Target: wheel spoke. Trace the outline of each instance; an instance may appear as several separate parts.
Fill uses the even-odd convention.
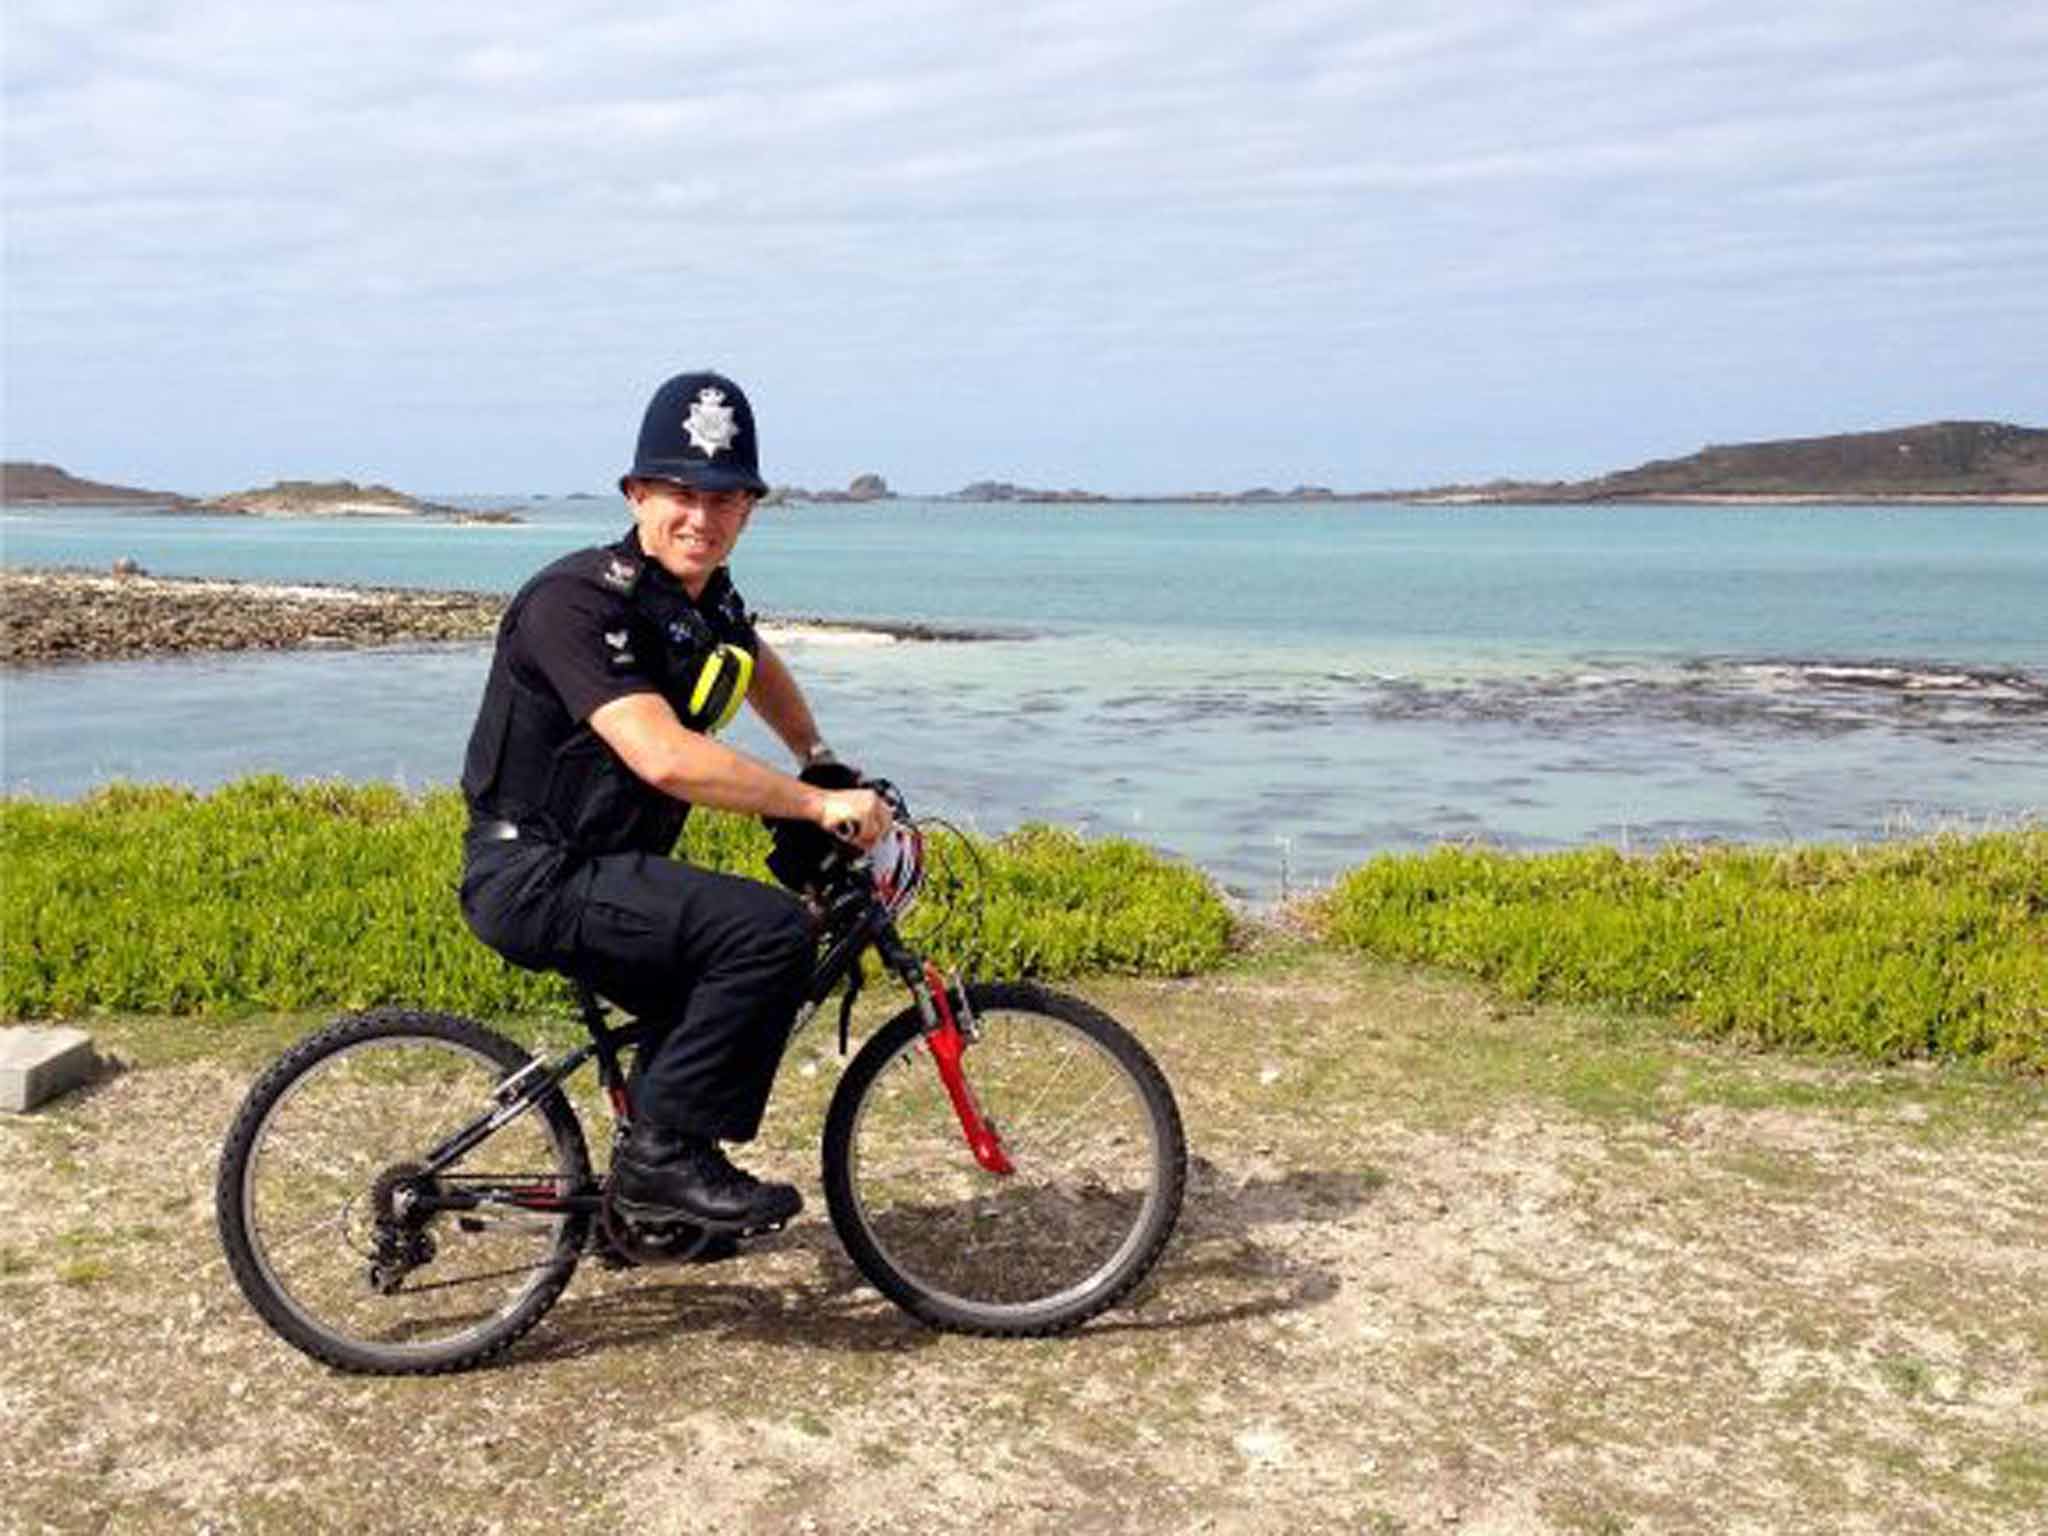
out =
[[[1117,1299],[1150,1267],[1176,1219],[1186,1163],[1177,1112],[1157,1068],[1115,1023],[1086,1006],[1031,988],[984,988],[973,1002],[980,1033],[967,1061],[968,1083],[1011,1154],[1013,1173],[990,1175],[964,1154],[954,1113],[934,1076],[893,1071],[917,1052],[920,1036],[915,1015],[900,1015],[873,1038],[849,1070],[827,1127],[826,1172],[834,1220],[859,1266],[884,1291],[928,1321],[989,1332],[1043,1332],[1074,1325]]]
[[[346,1209],[317,1220],[296,1231],[275,1239],[265,1239],[264,1246],[267,1253],[276,1254],[301,1242],[309,1237],[330,1229],[346,1227]]]
[[[1046,1097],[1057,1084],[1078,1057],[1081,1047],[1071,1046],[1062,1053],[1056,1067],[1032,1101],[1017,1117],[1020,1125],[1032,1117]]]
[[[480,1358],[521,1333],[559,1293],[581,1250],[587,1215],[523,1209],[513,1191],[545,1191],[556,1198],[589,1183],[581,1134],[564,1099],[543,1099],[534,1110],[494,1128],[471,1154],[512,1172],[473,1170],[429,1175],[420,1159],[452,1131],[490,1110],[492,1089],[526,1059],[519,1049],[471,1022],[440,1015],[369,1016],[344,1022],[297,1050],[255,1086],[224,1152],[220,1193],[223,1237],[239,1282],[266,1321],[298,1347],[350,1370],[434,1370]],[[439,1208],[435,1189],[486,1198],[479,1211]],[[339,1231],[339,1244],[309,1241]]]
[[[1053,1126],[1043,1139],[1045,1143],[1055,1146],[1065,1144],[1065,1134],[1081,1123],[1103,1094],[1116,1085],[1114,1079],[1106,1077],[1087,1099],[1069,1109],[1061,1120]]]

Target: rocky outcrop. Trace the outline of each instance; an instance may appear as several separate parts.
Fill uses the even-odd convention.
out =
[[[813,490],[797,486],[775,486],[763,500],[762,505],[780,505],[796,502],[819,503],[862,503],[895,499],[895,495],[881,474],[870,472],[856,475],[844,491],[832,490]]]
[[[328,481],[278,480],[272,486],[235,492],[202,502],[205,511],[260,516],[412,516],[427,510],[427,504],[383,485],[361,485],[349,480]]]
[[[1104,494],[1079,489],[1051,490],[1020,485],[1004,481],[983,480],[969,483],[947,499],[966,501],[1041,503],[1102,503],[1115,499]]]
[[[219,651],[282,650],[312,647],[355,648],[411,642],[486,639],[494,633],[505,599],[493,594],[321,586],[292,586],[148,577],[135,568],[126,574],[108,575],[76,571],[0,571],[0,664],[17,665]]]
[[[225,651],[361,648],[425,642],[482,641],[493,637],[507,598],[479,592],[151,578],[134,561],[123,559],[110,574],[79,570],[0,569],[0,665],[18,666]],[[814,642],[965,641],[1026,638],[1025,631],[921,623],[765,616],[759,621],[766,637]]]
[[[233,493],[201,503],[198,510],[216,513],[272,517],[429,517],[461,522],[519,523],[520,517],[505,511],[474,511],[428,502],[379,484],[363,485],[347,480],[320,482],[282,479],[271,486]]]

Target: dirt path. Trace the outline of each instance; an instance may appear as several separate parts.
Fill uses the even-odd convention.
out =
[[[557,1310],[497,1367],[454,1380],[376,1381],[331,1375],[264,1332],[218,1264],[209,1203],[213,1156],[263,1043],[193,1050],[190,1026],[99,1026],[138,1065],[50,1112],[0,1123],[0,1530],[888,1531],[1229,1532],[2048,1531],[2048,1088],[1939,1070],[1872,1071],[1750,1058],[1562,1013],[1506,1014],[1460,985],[1296,955],[1194,982],[1089,985],[1152,1042],[1179,1087],[1199,1160],[1181,1235],[1137,1304],[1066,1340],[1003,1344],[927,1334],[862,1288],[831,1237],[811,1166],[817,1110],[835,1075],[820,1033],[797,1043],[765,1156],[805,1185],[814,1209],[770,1247],[721,1267],[614,1274],[586,1266]]]

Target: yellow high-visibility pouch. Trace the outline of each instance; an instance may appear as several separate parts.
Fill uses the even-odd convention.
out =
[[[755,662],[753,655],[737,645],[720,643],[704,657],[691,690],[683,723],[690,728],[706,734],[714,734],[728,726],[737,714],[750,688]]]

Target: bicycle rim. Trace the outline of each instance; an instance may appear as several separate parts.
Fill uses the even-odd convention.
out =
[[[346,1041],[308,1061],[279,1086],[248,1136],[235,1193],[249,1264],[243,1286],[273,1326],[309,1353],[350,1369],[399,1372],[441,1369],[474,1362],[523,1331],[558,1294],[575,1262],[577,1235],[570,1216],[488,1207],[472,1213],[438,1212],[410,1224],[392,1219],[391,1201],[379,1191],[401,1181],[437,1143],[490,1106],[490,1092],[513,1065],[477,1046],[434,1033],[389,1032]],[[501,1127],[437,1179],[442,1189],[521,1185],[569,1195],[588,1171],[577,1133],[536,1107]]]
[[[966,1331],[1005,1334],[1051,1333],[1076,1326],[1124,1296],[1154,1264],[1177,1219],[1186,1169],[1183,1134],[1170,1091],[1150,1058],[1120,1026],[1082,1002],[1027,986],[976,988],[971,994],[980,1033],[965,1053],[963,1069],[985,1117],[995,1123],[1014,1172],[996,1176],[976,1164],[912,1014],[883,1029],[848,1073],[846,1105],[835,1105],[826,1179],[835,1222],[857,1263],[884,1292],[928,1323]]]

